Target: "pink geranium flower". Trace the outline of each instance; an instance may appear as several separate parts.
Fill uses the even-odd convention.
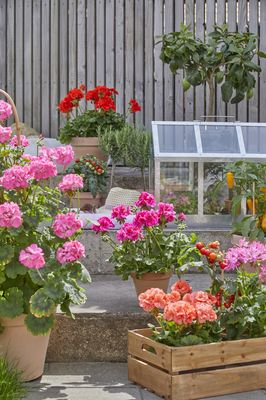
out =
[[[13,228],[17,228],[22,225],[22,221],[21,212],[19,207],[17,203],[11,202],[6,202],[0,205],[0,227]]]
[[[158,308],[163,309],[167,303],[167,296],[164,292],[163,290],[156,288],[151,288],[140,294],[138,298],[140,307],[141,307],[146,311],[150,311],[156,308]]]
[[[20,252],[19,259],[20,263],[27,267],[27,268],[34,269],[38,269],[42,268],[45,264],[44,254],[42,249],[37,246],[36,244],[32,244],[25,249]]]
[[[266,244],[256,241],[249,242],[243,238],[237,246],[228,249],[225,259],[225,263],[226,265],[225,270],[233,270],[240,267],[244,264],[248,263],[253,266],[256,267],[266,261]]]
[[[1,121],[6,120],[11,114],[12,116],[12,109],[11,105],[3,100],[0,100],[0,119]]]
[[[32,177],[29,166],[19,166],[15,165],[15,166],[5,170],[2,177],[0,179],[0,185],[2,185],[5,189],[10,190],[17,190],[23,188],[25,188],[29,186],[29,181]]]
[[[71,163],[74,159],[74,153],[73,149],[71,145],[67,145],[67,146],[58,147],[54,149],[53,156],[54,159],[57,164],[65,166]]]
[[[159,204],[158,202],[158,209],[157,213],[162,223],[163,222],[172,222],[174,221],[176,216],[176,211],[175,213],[173,204],[160,202]]]
[[[3,144],[9,142],[12,132],[12,128],[10,127],[4,127],[0,125],[0,143]]]
[[[56,166],[53,162],[50,161],[45,159],[40,158],[36,160],[35,160],[30,163],[30,172],[32,175],[37,181],[44,180],[57,175],[57,171]]]
[[[262,265],[264,266],[261,266],[260,270],[259,279],[263,282],[261,283],[266,283],[266,265]]]
[[[187,293],[191,293],[192,292],[192,288],[189,284],[189,283],[184,280],[177,280],[171,287],[171,291],[178,291],[182,297],[184,295]]]
[[[55,219],[52,225],[53,232],[59,237],[62,238],[67,238],[71,236],[75,233],[80,229],[82,228],[83,224],[83,222],[77,218],[75,213],[71,212],[70,212],[66,214],[58,214]]]
[[[197,316],[196,310],[194,306],[186,301],[180,300],[180,301],[172,303],[171,302],[167,304],[164,310],[164,319],[168,321],[174,321],[176,324],[181,325],[185,325],[190,324],[194,321],[196,320]]]
[[[177,302],[177,301],[181,300],[181,296],[179,292],[177,291],[172,291],[172,292],[167,294],[167,302]]]
[[[159,221],[159,218],[157,214],[154,210],[146,210],[136,213],[133,223],[136,227],[140,227],[144,226],[149,227],[157,225]]]
[[[184,222],[186,219],[186,215],[182,212],[178,214],[178,219],[180,222]]]
[[[135,203],[137,207],[151,208],[156,206],[156,202],[154,196],[151,194],[147,192],[142,192],[139,197],[138,201]]]
[[[29,144],[29,142],[26,136],[25,135],[21,135],[20,138],[20,146],[27,147]],[[14,135],[9,144],[13,147],[18,147],[18,140],[17,135]]]
[[[76,240],[71,241],[67,242],[64,245],[57,250],[56,257],[59,263],[63,264],[73,262],[79,259],[80,258],[85,256],[85,249],[83,244]]]
[[[136,227],[134,224],[129,223],[125,223],[118,231],[116,237],[119,241],[126,241],[124,240],[136,241],[143,238],[143,234],[141,228]]]
[[[64,192],[74,192],[78,190],[83,188],[83,181],[82,177],[76,174],[67,174],[69,175],[65,175],[62,180],[59,184],[58,186],[61,191]]]
[[[127,217],[127,216],[131,214],[131,208],[132,207],[123,205],[119,205],[115,207],[113,207],[111,215],[111,218],[113,218],[122,223],[123,222],[124,222]]]
[[[107,217],[102,217],[98,219],[96,224],[93,224],[91,228],[92,230],[98,233],[99,232],[105,232],[114,227],[115,226],[111,220]]]

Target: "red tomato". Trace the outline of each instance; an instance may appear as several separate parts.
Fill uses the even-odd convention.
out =
[[[210,243],[209,244],[208,246],[213,249],[215,249],[219,247],[220,246],[220,242],[219,241],[215,241]]]
[[[198,250],[202,250],[200,249],[204,248],[204,243],[200,242],[199,242],[197,244],[196,242],[196,247]]]
[[[208,257],[210,263],[214,263],[216,261],[217,257],[216,253],[211,252]]]

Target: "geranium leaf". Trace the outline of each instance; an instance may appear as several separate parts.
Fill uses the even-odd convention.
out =
[[[4,294],[4,296],[0,297],[0,316],[3,317],[15,318],[23,313],[23,292],[16,287],[15,287],[8,289]]]
[[[34,335],[47,335],[53,327],[55,319],[54,315],[47,317],[38,318],[31,314],[28,314],[25,319],[25,324],[29,331]]]
[[[47,295],[44,288],[40,288],[42,289],[37,290],[30,300],[30,310],[33,315],[39,318],[42,317],[47,317],[54,313],[56,308],[56,305],[54,301],[50,298]]]

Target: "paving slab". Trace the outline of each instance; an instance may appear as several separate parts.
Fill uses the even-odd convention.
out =
[[[127,379],[127,364],[123,363],[53,363],[46,365],[45,373],[40,379],[27,383],[28,394],[24,400],[58,400],[62,399],[71,400],[160,400],[161,398],[134,384]],[[266,400],[266,390],[259,390],[257,391],[234,394],[203,399],[204,400]]]

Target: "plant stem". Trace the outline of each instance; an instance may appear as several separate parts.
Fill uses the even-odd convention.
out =
[[[215,111],[214,109],[215,101],[215,92],[214,79],[212,75],[210,75],[210,76],[207,80],[207,82],[209,87],[209,91],[208,108],[208,112],[206,121],[207,120],[211,119],[209,117],[214,115]]]

